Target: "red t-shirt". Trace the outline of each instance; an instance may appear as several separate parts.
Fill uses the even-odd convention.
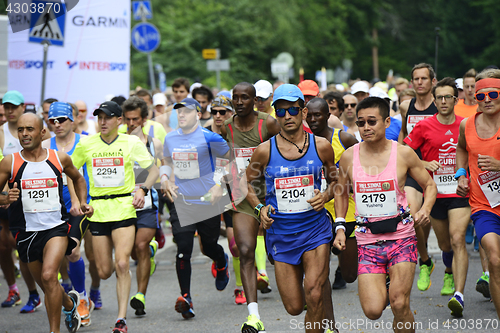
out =
[[[457,182],[454,178],[456,162],[456,148],[458,140],[460,124],[463,118],[457,115],[455,122],[449,125],[445,125],[439,122],[437,118],[437,113],[435,115],[419,122],[404,141],[408,146],[415,150],[419,148],[422,154],[422,160],[427,161],[438,161],[443,167],[433,173],[428,171],[438,187],[438,191],[437,198],[461,197],[456,194]]]

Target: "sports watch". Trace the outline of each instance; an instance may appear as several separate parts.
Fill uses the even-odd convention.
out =
[[[148,193],[149,191],[149,190],[146,186],[142,185],[141,187],[140,185],[140,190],[141,188],[144,192],[145,197]]]
[[[260,218],[260,216],[261,208],[265,206],[264,205],[260,203],[254,208],[254,214],[258,217],[256,218]]]

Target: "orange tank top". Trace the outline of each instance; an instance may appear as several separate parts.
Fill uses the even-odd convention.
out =
[[[478,155],[488,155],[500,161],[500,151],[498,147],[500,143],[500,128],[494,136],[486,139],[478,137],[475,125],[475,121],[480,113],[478,113],[467,119],[465,128],[466,146],[468,153],[468,157],[470,176],[470,197],[469,201],[471,207],[472,213],[483,210],[491,212],[500,216],[500,172],[483,171],[478,168]]]

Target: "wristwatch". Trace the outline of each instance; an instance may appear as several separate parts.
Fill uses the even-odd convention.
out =
[[[254,209],[254,213],[257,217],[258,219],[260,216],[261,208],[265,206],[264,205],[260,203],[260,204],[257,205]]]
[[[140,190],[141,188],[144,192],[145,197],[148,193],[149,191],[149,190],[146,186],[142,185],[141,187],[140,185]]]

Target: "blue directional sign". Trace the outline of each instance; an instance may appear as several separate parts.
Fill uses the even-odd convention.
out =
[[[152,9],[151,2],[148,0],[144,1],[133,1],[132,5],[133,11],[133,16],[134,20],[142,20],[143,18],[148,20],[152,19],[153,15],[152,14]]]
[[[33,0],[31,4],[36,4],[36,8],[43,8],[43,11],[36,11],[31,14],[29,38],[29,42],[37,43],[41,43],[46,40],[52,44],[50,45],[64,46],[66,7],[65,3],[53,1],[41,1]]]
[[[155,51],[159,47],[161,39],[160,33],[156,27],[152,24],[148,23],[139,23],[132,29],[131,38],[132,44],[135,49],[140,52],[145,53],[149,53]]]

